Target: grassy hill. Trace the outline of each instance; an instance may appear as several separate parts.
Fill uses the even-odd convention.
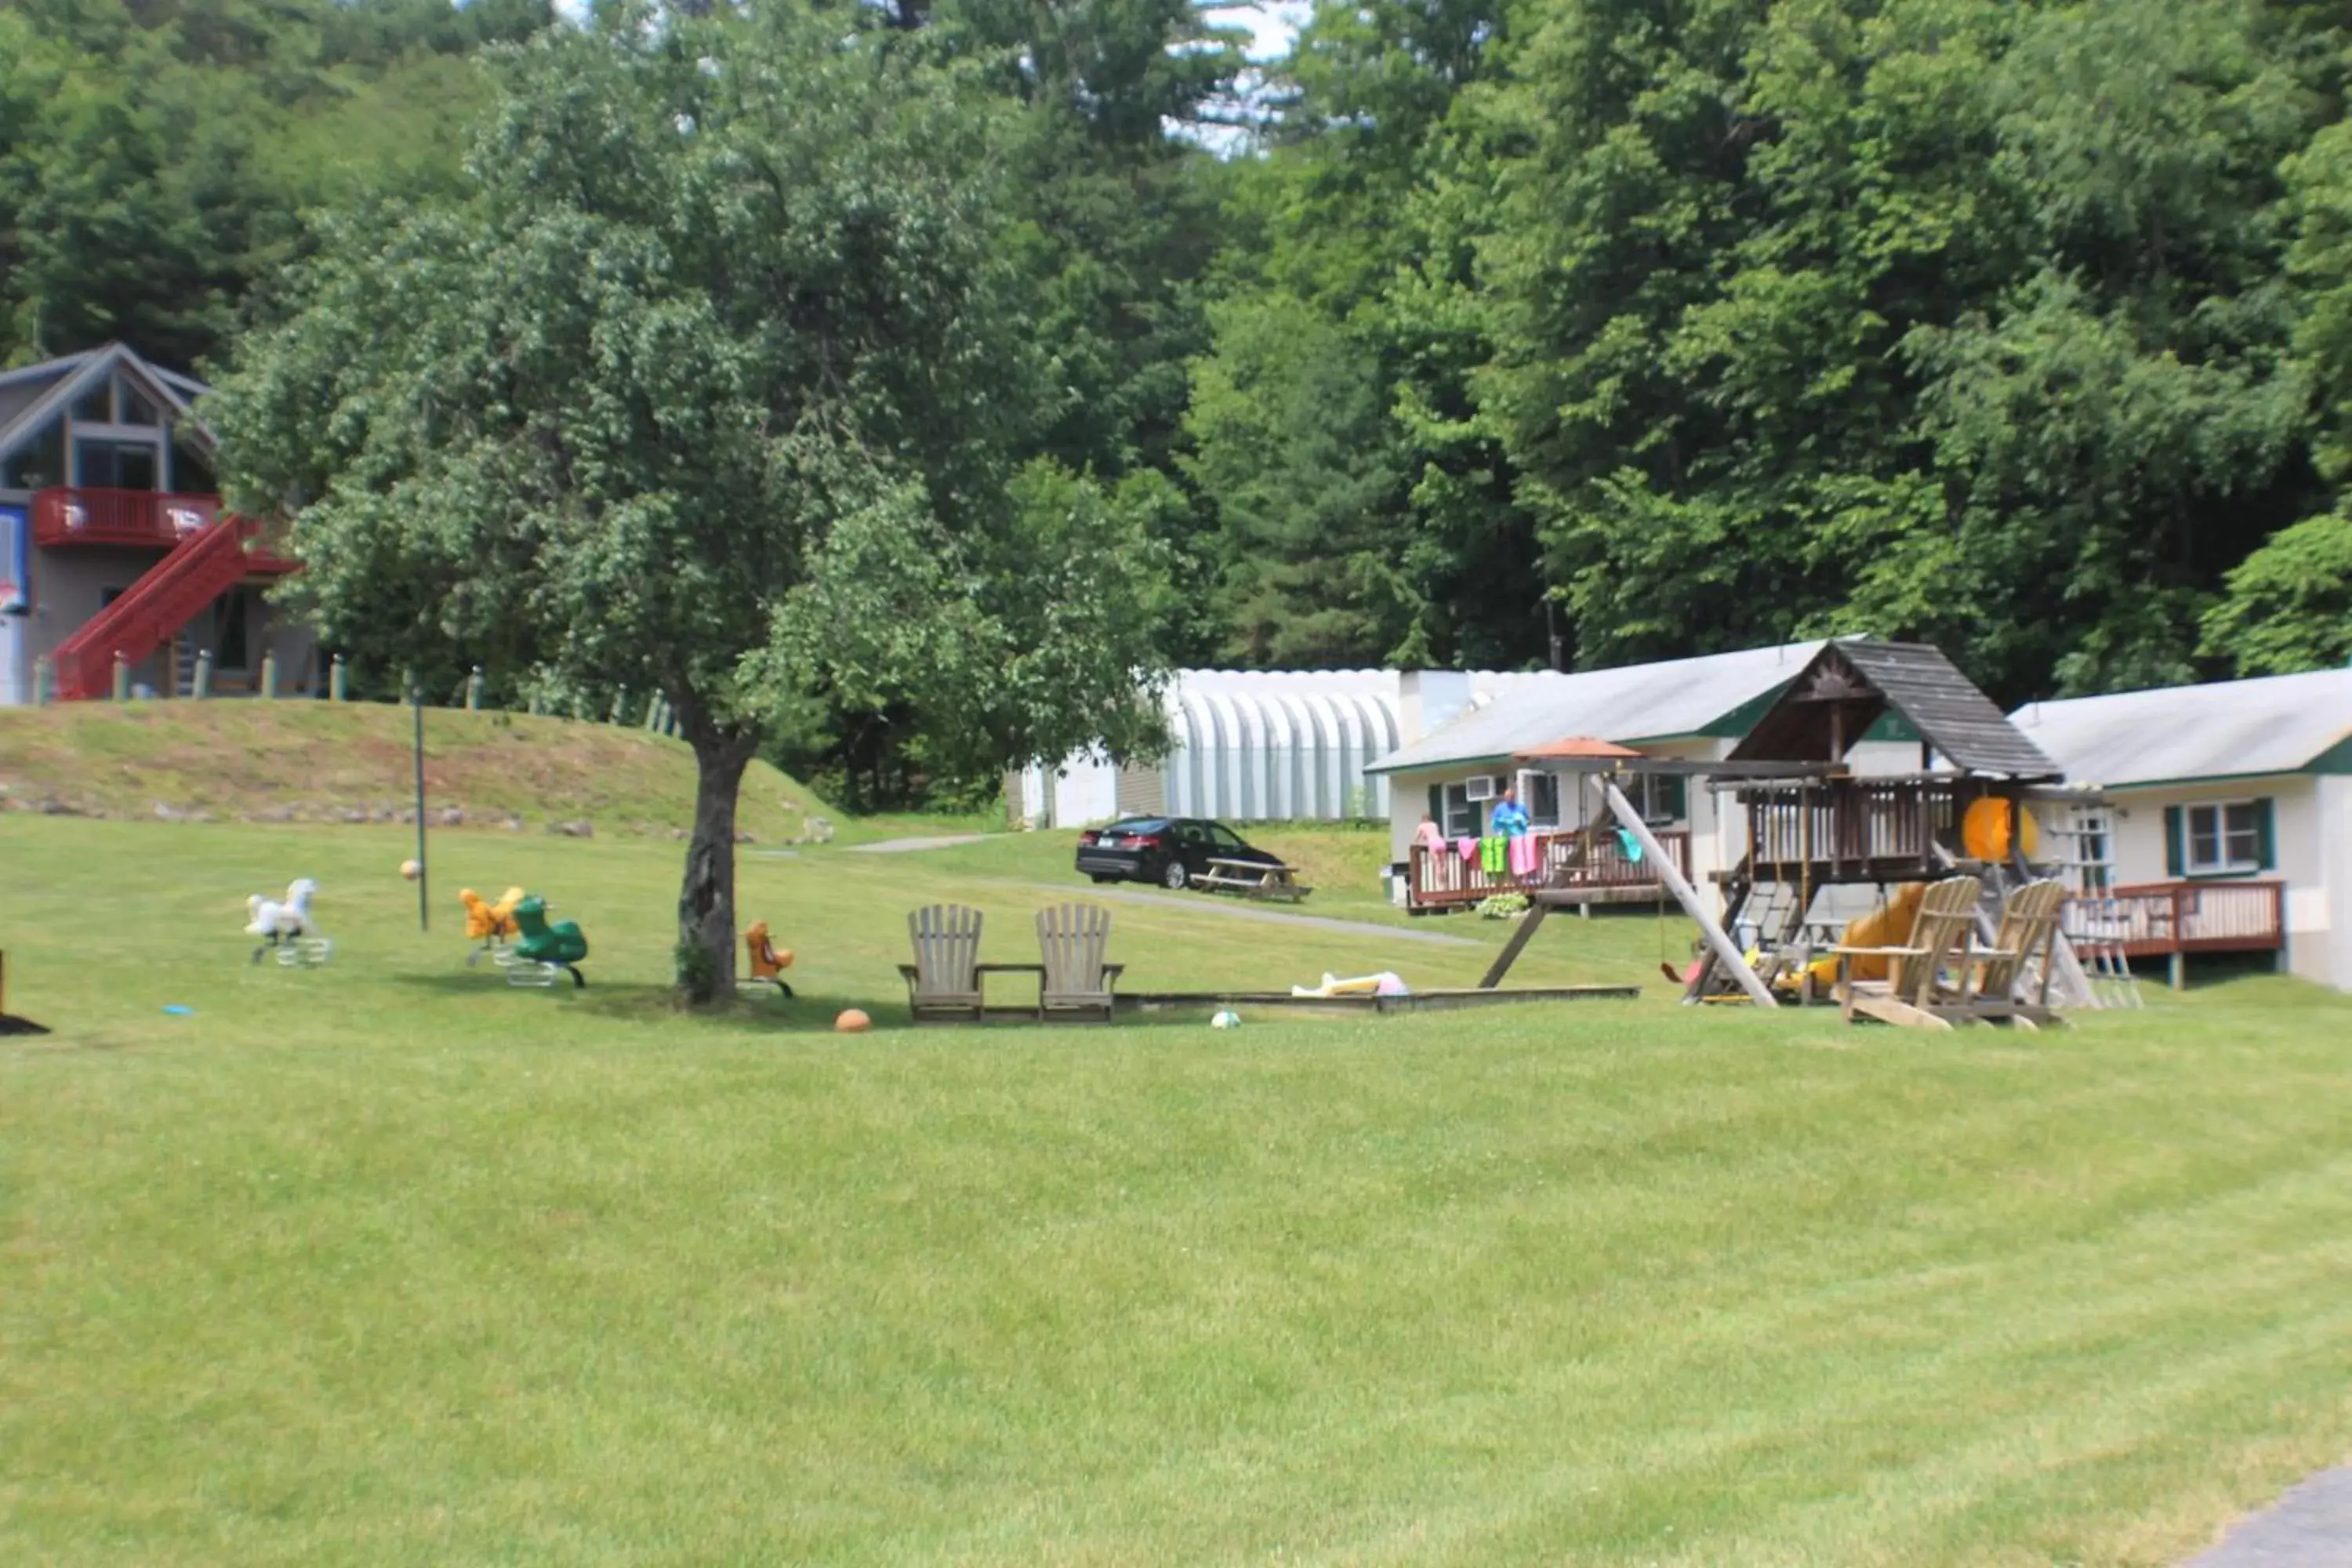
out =
[[[0,807],[119,819],[160,817],[253,822],[397,822],[413,807],[412,719],[408,709],[372,703],[182,701],[0,710]],[[666,834],[690,826],[695,771],[686,745],[636,728],[504,713],[428,710],[425,717],[427,813],[436,825],[530,829],[584,821],[597,833]],[[761,762],[745,778],[739,826],[764,843],[799,837],[812,815],[843,820],[800,784]]]

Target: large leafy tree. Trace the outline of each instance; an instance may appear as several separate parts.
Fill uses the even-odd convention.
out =
[[[2239,676],[2276,675],[2352,664],[2352,516],[2340,510],[2307,519],[2278,532],[2228,574],[2226,595],[2204,616],[2204,652],[2225,660]]]
[[[488,43],[524,37],[555,19],[546,0],[24,0],[0,12],[0,363],[61,353],[121,337],[164,362],[190,367],[220,352],[257,293],[265,292],[302,243],[301,208],[355,200],[408,201],[452,189],[479,97],[467,57]]]
[[[1498,0],[1320,5],[1270,83],[1264,157],[1244,162],[1232,179],[1211,351],[1193,361],[1190,470],[1214,518],[1225,655],[1254,662],[1524,662],[1540,654],[1543,590],[1527,513],[1515,503],[1510,467],[1469,393],[1469,374],[1488,354],[1472,260],[1491,208],[1495,130],[1479,92],[1507,57],[1512,9]]]
[[[2029,9],[1973,0],[1793,0],[1768,8],[1721,0],[1663,8],[1635,0],[1558,0],[1510,90],[1532,143],[1505,172],[1500,218],[1482,250],[1496,353],[1478,382],[1574,603],[1580,657],[1613,660],[1832,628],[1927,636],[1951,647],[2003,696],[2146,683],[2189,673],[2200,605],[2249,542],[2291,520],[2310,499],[2303,380],[2288,356],[2294,313],[2278,285],[2280,160],[2308,135],[2322,108],[2254,5],[2103,0]]]
[[[604,7],[593,32],[550,34],[497,61],[497,114],[471,157],[472,188],[462,204],[332,228],[283,326],[247,339],[213,405],[237,504],[292,513],[303,592],[329,637],[380,660],[478,659],[516,680],[666,694],[700,774],[678,910],[681,983],[700,994],[732,979],[734,806],[741,775],[773,713],[793,708],[909,713],[935,752],[970,765],[1148,742],[1155,720],[1135,687],[1155,668],[1154,552],[1084,488],[1012,469],[1039,398],[1036,361],[995,257],[1005,203],[1002,126],[961,73],[931,66],[909,41],[785,7],[663,26],[627,3]]]

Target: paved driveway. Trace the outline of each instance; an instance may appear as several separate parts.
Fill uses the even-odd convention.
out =
[[[2323,1472],[2289,1490],[2274,1506],[2239,1522],[2219,1545],[2192,1560],[2186,1568],[2345,1568],[2352,1563],[2352,1466]]]

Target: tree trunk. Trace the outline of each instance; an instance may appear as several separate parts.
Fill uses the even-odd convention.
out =
[[[677,984],[688,999],[698,1005],[732,993],[735,980],[735,825],[740,783],[757,747],[757,735],[697,724],[689,737],[698,770],[695,816],[685,866],[678,909]]]

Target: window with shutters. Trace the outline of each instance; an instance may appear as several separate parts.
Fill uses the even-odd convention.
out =
[[[1480,812],[1476,804],[1469,800],[1465,783],[1429,785],[1428,795],[1429,812],[1447,838],[1476,837],[1482,831]]]
[[[2189,875],[2216,875],[2266,869],[2268,801],[2240,801],[2191,805],[2185,809],[2186,868]]]

